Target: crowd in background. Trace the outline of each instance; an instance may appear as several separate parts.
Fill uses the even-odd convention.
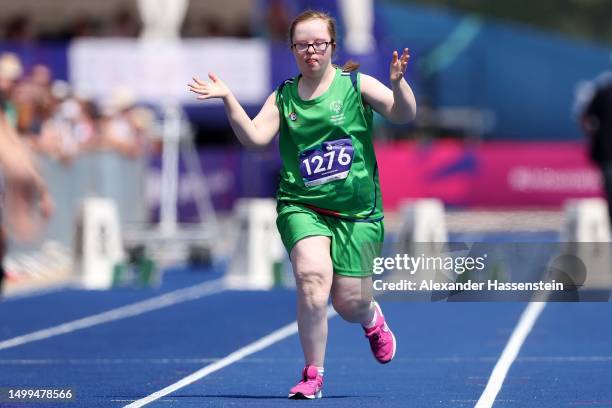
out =
[[[52,73],[47,66],[40,64],[25,69],[16,54],[6,52],[0,54],[0,107],[27,146],[36,152],[59,160],[68,164],[83,152],[98,150],[116,151],[126,156],[135,157],[143,155],[153,147],[157,133],[155,115],[150,109],[137,105],[133,96],[128,89],[115,89],[108,100],[97,104],[73,91],[67,82],[53,79]]]
[[[69,41],[76,38],[89,37],[105,37],[136,38],[141,33],[142,25],[139,16],[135,15],[130,9],[118,9],[110,18],[103,18],[93,15],[83,15],[67,20],[61,27],[45,28],[37,26],[31,17],[26,14],[17,14],[0,18],[0,41],[15,43],[30,43],[38,41]],[[285,41],[292,11],[286,0],[266,0],[265,11],[252,13],[251,18],[240,18],[232,24],[226,24],[213,15],[198,17],[187,15],[181,29],[181,38],[224,37],[228,36],[242,38],[258,36]]]
[[[92,15],[82,15],[66,22],[62,27],[50,29],[45,29],[36,25],[28,14],[16,14],[2,19],[3,23],[0,27],[0,40],[15,43],[29,43],[39,41],[68,41],[80,37],[96,37],[100,36],[121,37],[136,37],[140,30],[140,20],[127,9],[120,9],[107,21],[99,19]]]
[[[49,67],[44,65],[24,66],[17,55],[9,52],[0,53],[0,106],[29,148],[39,153],[59,160],[68,164],[81,153],[94,150],[113,150],[131,157],[142,155],[145,151],[159,149],[159,132],[153,111],[137,104],[129,89],[115,89],[108,100],[95,102],[75,92],[67,82],[55,79]],[[77,38],[94,37],[137,38],[142,29],[142,23],[138,15],[128,8],[121,8],[109,17],[103,18],[93,15],[84,15],[67,20],[63,26],[51,29],[39,26],[26,14],[7,15],[0,18],[0,42],[16,45],[53,41],[67,42]],[[280,41],[285,41],[291,12],[286,0],[265,0],[266,7],[249,18],[227,25],[213,16],[197,17],[187,16],[181,29],[181,36],[185,38],[204,37],[244,37],[263,36]]]

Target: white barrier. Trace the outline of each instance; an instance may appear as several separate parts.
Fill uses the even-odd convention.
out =
[[[444,204],[438,199],[421,199],[419,200],[407,200],[400,204],[400,225],[394,250],[395,254],[419,257],[439,256],[445,250],[448,239],[448,235],[446,226]],[[417,280],[432,279],[437,282],[455,281],[456,276],[447,276],[437,273],[433,274],[429,271],[421,269],[410,273],[411,279]],[[397,269],[388,273],[385,279],[388,282],[400,282],[407,278],[406,271]]]
[[[114,268],[124,257],[120,229],[119,216],[116,205],[113,200],[102,198],[87,198],[82,201],[81,209],[76,221],[75,246],[75,265],[83,286],[88,289],[109,289],[112,285]]]
[[[276,199],[241,199],[236,203],[235,212],[239,225],[239,234],[229,270],[225,278],[227,286],[234,289],[263,290],[271,288],[274,284],[274,267],[283,261],[284,255],[284,250],[281,239],[276,227]]]
[[[584,273],[577,273],[576,268],[572,263],[566,265],[562,263],[556,267],[565,275],[569,277],[578,285],[583,285],[589,288],[608,288],[612,286],[612,255],[610,249],[610,222],[607,203],[604,199],[598,198],[569,200],[564,204],[565,222],[561,236],[561,240],[564,244],[564,253],[575,256],[583,265]]]
[[[414,243],[423,243],[427,242],[438,243],[444,243],[448,241],[448,236],[445,219],[444,205],[439,199],[422,199],[421,200],[407,201],[403,202],[400,206],[401,222],[401,226],[399,230],[398,239],[405,242]]]
[[[610,222],[606,200],[599,198],[586,199],[569,200],[564,204],[565,220],[564,228],[562,232],[562,241],[569,242],[610,242]]]

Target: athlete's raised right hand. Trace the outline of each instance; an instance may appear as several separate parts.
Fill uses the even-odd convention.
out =
[[[207,82],[194,77],[192,83],[188,84],[190,91],[200,95],[196,98],[199,100],[203,100],[213,98],[224,98],[230,94],[230,90],[229,89],[222,80],[217,77],[214,73],[210,72],[207,76],[210,78],[210,82]]]

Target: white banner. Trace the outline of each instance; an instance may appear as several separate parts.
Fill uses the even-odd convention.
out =
[[[270,86],[270,63],[269,48],[266,41],[258,39],[225,39],[211,39],[183,40],[179,42],[165,41],[145,42],[127,39],[81,39],[73,42],[69,50],[69,68],[70,82],[78,93],[92,99],[105,101],[118,89],[129,89],[138,101],[157,103],[179,102],[184,103],[195,103],[195,94],[189,93],[187,85],[193,76],[208,80],[207,72],[215,72],[230,88],[242,104],[261,104],[272,90]]]

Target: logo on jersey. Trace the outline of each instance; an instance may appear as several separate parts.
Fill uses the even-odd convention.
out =
[[[336,125],[340,125],[344,124],[345,118],[342,101],[338,100],[335,100],[331,102],[329,106],[330,110],[334,113],[330,117],[332,124]]]
[[[336,114],[340,114],[342,110],[343,106],[342,102],[339,100],[335,100],[330,103],[330,110]]]
[[[291,112],[289,115],[290,120],[292,121],[296,121],[297,119],[297,114],[295,112]]]

